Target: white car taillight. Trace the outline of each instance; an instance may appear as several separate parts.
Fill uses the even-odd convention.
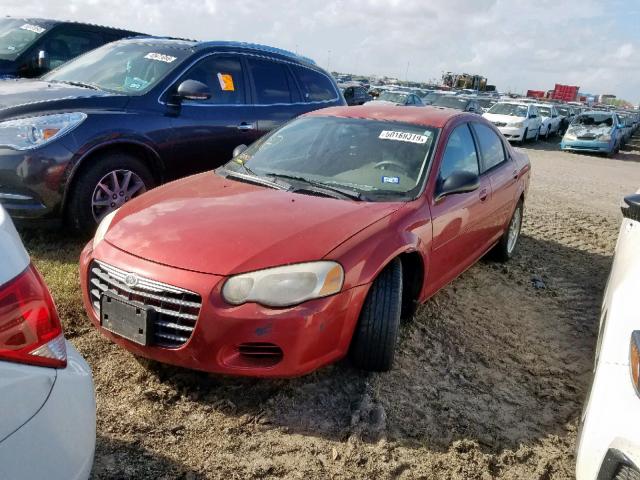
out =
[[[0,287],[0,360],[54,368],[65,368],[67,363],[66,348],[61,325],[53,300],[43,280],[34,266],[30,265],[27,269],[14,279]]]

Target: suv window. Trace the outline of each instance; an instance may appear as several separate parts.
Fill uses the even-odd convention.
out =
[[[479,175],[479,170],[478,159],[475,144],[467,123],[465,123],[455,128],[450,135],[445,149],[440,167],[438,182],[439,185],[454,172],[465,171]]]
[[[185,100],[184,104],[195,103],[220,104],[242,104],[246,103],[245,94],[245,85],[241,61],[238,57],[226,55],[211,55],[199,61],[179,80],[178,84],[187,79],[194,80],[204,83],[209,87],[211,94],[211,98],[207,100],[201,101]]]
[[[476,133],[483,161],[483,167],[482,171],[484,172],[504,162],[506,158],[504,150],[504,146],[500,138],[492,129],[485,125],[476,123],[473,126]]]
[[[98,35],[92,32],[66,27],[60,27],[45,37],[39,45],[38,50],[45,50],[49,56],[51,69],[58,67],[69,60],[97,47],[103,43]]]
[[[308,68],[297,66],[293,66],[294,70],[297,76],[303,91],[304,97],[307,102],[327,101],[336,99],[336,94],[332,82],[325,75]]]
[[[255,58],[248,58],[248,63],[254,83],[256,96],[255,103],[260,104],[291,103],[292,101],[291,90],[292,86],[290,86],[287,73],[287,68],[284,64],[274,61]]]

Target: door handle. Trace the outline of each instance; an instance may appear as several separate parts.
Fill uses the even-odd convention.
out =
[[[513,173],[513,178],[516,180],[518,180],[519,177],[519,173],[516,169]]]
[[[487,189],[484,189],[480,191],[479,196],[480,201],[484,201],[487,199],[488,195]]]
[[[255,124],[247,123],[248,122],[243,122],[237,126],[237,129],[243,131],[247,131],[256,129]]]

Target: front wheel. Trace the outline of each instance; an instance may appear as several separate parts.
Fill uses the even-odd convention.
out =
[[[492,252],[494,257],[499,261],[505,262],[511,259],[515,253],[520,235],[523,217],[523,212],[524,208],[522,199],[520,200],[517,205],[508,226],[497,245],[494,248]]]
[[[364,303],[352,342],[350,355],[354,364],[364,370],[380,372],[388,371],[392,368],[401,318],[403,282],[402,273],[402,262],[398,259],[394,259],[379,275],[373,283]]]
[[[523,145],[527,142],[528,138],[528,129],[526,128],[524,132],[521,140],[521,144],[523,144]]]
[[[151,173],[144,163],[136,157],[123,153],[109,153],[89,160],[91,165],[79,172],[71,191],[66,211],[66,221],[77,233],[91,234],[103,218],[130,200],[142,194],[156,185]]]

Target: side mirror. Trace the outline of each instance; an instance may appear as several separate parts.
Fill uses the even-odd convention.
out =
[[[633,220],[640,221],[640,194],[634,194],[624,198],[624,203],[622,207],[622,213],[625,218],[628,218]]]
[[[538,115],[532,114],[528,117],[531,118],[537,118],[537,116]]]
[[[208,86],[201,82],[193,80],[184,80],[178,87],[177,92],[177,96],[182,99],[190,100],[194,100],[198,101],[207,100],[211,97],[211,92]]]
[[[244,144],[241,144],[234,148],[233,152],[232,153],[232,158],[234,158],[240,155],[246,150],[247,150],[248,146]]]
[[[50,68],[50,62],[48,53],[44,50],[40,50],[38,53],[37,61],[37,65],[38,69],[42,72],[48,71]]]
[[[449,195],[470,192],[477,190],[480,186],[480,180],[478,175],[467,171],[458,171],[453,173],[441,182],[439,189],[437,200]]]

